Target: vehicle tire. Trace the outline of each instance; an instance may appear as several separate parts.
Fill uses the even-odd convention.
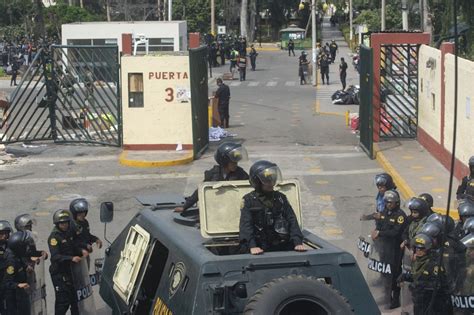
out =
[[[317,315],[340,315],[353,314],[353,309],[345,298],[335,289],[329,285],[313,277],[299,276],[293,275],[276,279],[266,284],[255,293],[249,300],[245,308],[244,315],[302,315],[306,314]]]

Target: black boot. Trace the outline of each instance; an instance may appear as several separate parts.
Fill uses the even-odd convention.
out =
[[[389,309],[393,309],[397,308],[401,306],[400,301],[400,292],[401,291],[397,290],[395,291],[394,291],[392,296],[390,304]]]

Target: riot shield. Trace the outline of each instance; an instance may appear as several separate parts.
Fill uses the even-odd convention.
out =
[[[91,281],[89,276],[87,260],[83,259],[78,263],[73,263],[71,268],[72,270],[73,282],[76,294],[80,314],[90,315],[97,314],[94,300],[93,291]]]
[[[451,295],[451,300],[454,310],[454,314],[459,315],[474,314],[474,235],[469,234],[460,241],[467,247],[465,257],[465,264],[461,270],[459,270],[459,278],[464,280],[462,281],[457,281],[457,287]]]
[[[30,315],[47,315],[46,295],[45,272],[45,262],[43,257],[34,258],[34,262],[30,266],[31,270],[27,274],[27,281],[30,287],[29,289],[30,305]]]
[[[359,236],[358,245],[359,250],[358,253],[359,264],[361,265],[361,270],[365,269],[366,279],[372,294],[378,305],[389,304],[391,295],[392,273],[392,266],[391,261],[393,259],[391,254],[383,240],[379,239],[373,240],[370,233],[375,229],[375,220],[371,220],[369,216],[363,216],[361,219],[361,235]],[[361,255],[364,258],[359,258]]]
[[[409,286],[411,284],[408,282],[401,282],[400,284],[401,292],[400,296],[401,304],[401,315],[413,315],[413,300],[411,290]],[[405,246],[402,258],[402,273],[407,274],[411,274],[412,270],[413,258],[413,251],[407,246]]]

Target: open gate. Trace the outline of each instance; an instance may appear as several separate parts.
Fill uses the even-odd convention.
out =
[[[372,109],[373,81],[373,64],[372,60],[373,56],[373,50],[365,45],[360,45],[360,59],[359,63],[360,67],[360,95],[359,118],[360,141],[360,145],[370,158],[373,158],[373,113]]]
[[[418,58],[419,44],[382,44],[380,52],[380,81],[381,87],[380,128],[379,130],[381,138],[415,138],[417,134],[418,102]]]
[[[199,158],[203,152],[207,149],[209,142],[208,104],[208,83],[207,60],[207,47],[201,47],[199,48],[189,50],[190,66],[191,99],[192,107],[193,150],[195,159]]]
[[[0,126],[0,143],[28,142],[35,141],[51,140],[58,143],[88,143],[115,146],[122,146],[122,125],[120,101],[118,46],[53,46],[41,49],[22,78],[20,84],[10,97],[10,105],[4,116]]]

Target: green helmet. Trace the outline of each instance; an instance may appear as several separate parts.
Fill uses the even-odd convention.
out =
[[[432,248],[433,244],[432,238],[426,234],[420,233],[419,235],[418,233],[412,241],[412,246],[418,249],[426,249],[428,250]]]
[[[64,209],[60,209],[56,211],[53,216],[53,223],[56,225],[60,223],[70,222],[72,220],[72,216],[70,212],[68,210]]]

